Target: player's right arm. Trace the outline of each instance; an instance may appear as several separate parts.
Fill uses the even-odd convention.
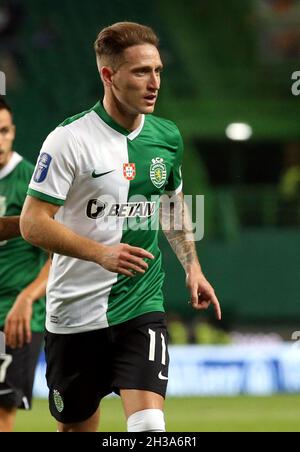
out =
[[[19,216],[12,216],[10,217],[1,217],[0,220],[0,241],[2,241],[17,237],[20,235],[19,220]]]
[[[68,228],[54,219],[55,215],[58,211],[60,207],[27,195],[23,208],[20,221],[21,233],[24,239],[36,246],[51,252],[97,263],[109,271],[122,274],[128,276],[134,276],[133,272],[144,273],[149,266],[143,259],[147,258],[154,259],[153,255],[144,249],[121,243],[113,246],[107,246],[83,236],[78,235]]]

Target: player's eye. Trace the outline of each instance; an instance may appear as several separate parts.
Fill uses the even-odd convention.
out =
[[[135,74],[135,75],[140,76],[141,76],[145,75],[146,71],[144,70],[138,70],[140,71],[136,71]]]

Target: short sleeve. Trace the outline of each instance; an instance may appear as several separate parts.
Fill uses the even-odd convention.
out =
[[[177,148],[173,166],[169,177],[168,182],[165,188],[165,193],[172,196],[181,192],[183,187],[182,174],[181,167],[182,169],[183,149],[183,141],[180,133],[177,127],[176,129]]]
[[[77,164],[76,149],[76,141],[72,134],[64,127],[58,127],[47,137],[43,145],[28,189],[27,194],[55,205],[63,205],[75,177]]]

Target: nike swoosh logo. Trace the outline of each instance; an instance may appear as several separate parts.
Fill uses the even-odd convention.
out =
[[[112,170],[102,173],[98,173],[94,170],[92,173],[92,177],[95,178],[97,178],[103,176],[112,172],[116,170]]]
[[[158,375],[158,378],[162,380],[168,380],[168,377],[167,377],[163,375],[162,374],[161,370]]]

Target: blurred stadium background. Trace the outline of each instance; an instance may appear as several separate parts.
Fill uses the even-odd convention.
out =
[[[197,245],[202,265],[222,304],[224,320],[217,326],[211,313],[195,314],[187,304],[188,294],[184,285],[184,273],[166,242],[161,238],[166,274],[165,293],[170,332],[172,362],[167,410],[170,421],[168,430],[261,431],[300,430],[300,350],[296,341],[300,327],[300,252],[300,130],[299,126],[300,96],[292,94],[292,74],[300,68],[300,0],[227,0],[223,2],[191,0],[133,0],[129,1],[77,0],[2,0],[0,7],[0,70],[6,74],[8,100],[14,109],[17,128],[16,150],[34,162],[44,138],[62,120],[93,105],[102,94],[92,45],[97,33],[102,27],[117,21],[130,20],[151,25],[159,33],[165,69],[156,114],[174,120],[181,130],[185,141],[184,190],[186,194],[205,194],[205,236]],[[31,413],[21,413],[16,429],[31,431],[54,429],[45,400],[39,400]],[[102,428],[111,431],[125,428],[124,422],[116,420],[115,398],[104,401],[108,414]],[[35,386],[36,397],[43,397],[45,393],[42,356]]]

